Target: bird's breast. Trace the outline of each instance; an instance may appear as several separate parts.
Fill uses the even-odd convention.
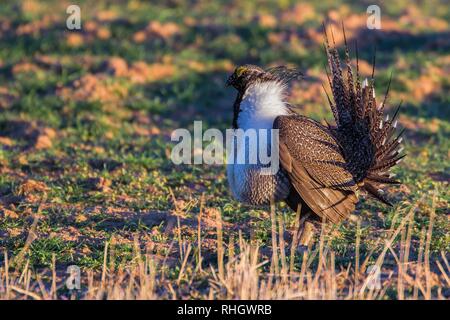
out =
[[[290,189],[290,182],[284,170],[279,169],[269,175],[269,164],[263,164],[258,161],[255,163],[251,163],[251,155],[252,149],[248,142],[240,145],[237,143],[234,149],[234,154],[228,155],[227,172],[227,176],[230,188],[234,197],[238,200],[247,204],[258,205],[269,204],[271,200],[279,201],[286,198]],[[244,158],[244,162],[240,161]]]

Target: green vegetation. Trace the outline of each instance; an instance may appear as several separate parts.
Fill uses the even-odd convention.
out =
[[[331,118],[321,84],[326,83],[325,60],[322,44],[321,24],[324,19],[334,28],[337,44],[342,45],[340,22],[344,21],[351,46],[358,40],[362,74],[370,75],[373,46],[377,46],[376,88],[381,97],[393,72],[393,78],[389,102],[392,109],[403,100],[399,125],[406,128],[406,158],[395,172],[404,185],[389,190],[396,204],[390,209],[370,199],[362,199],[355,215],[326,235],[335,257],[336,270],[346,269],[349,263],[354,263],[357,250],[362,262],[370,254],[368,264],[373,263],[385,246],[384,242],[399,225],[412,205],[418,204],[411,227],[410,261],[417,261],[420,249],[420,234],[428,230],[431,212],[434,216],[430,249],[432,272],[441,273],[435,262],[450,252],[449,194],[450,166],[450,81],[449,9],[445,1],[393,1],[381,4],[382,30],[366,29],[366,1],[322,1],[318,4],[297,4],[293,1],[224,2],[220,1],[131,1],[127,2],[81,1],[82,31],[70,31],[65,28],[66,8],[58,1],[3,1],[0,9],[0,266],[5,264],[5,252],[11,258],[23,253],[35,272],[52,266],[54,256],[58,272],[64,273],[67,266],[73,263],[98,275],[102,271],[105,243],[115,243],[110,270],[132,266],[138,242],[141,250],[170,265],[164,276],[170,280],[178,297],[201,298],[207,296],[208,277],[189,268],[182,270],[182,241],[197,246],[197,216],[203,208],[202,237],[203,269],[217,268],[217,211],[223,217],[225,262],[229,260],[230,241],[237,241],[240,233],[251,245],[259,245],[262,257],[270,260],[272,243],[270,212],[268,208],[251,208],[234,201],[228,191],[224,168],[219,166],[190,165],[174,166],[168,157],[173,144],[169,136],[174,129],[182,127],[192,130],[193,120],[202,120],[205,127],[230,128],[235,92],[223,84],[236,65],[250,63],[267,67],[280,64],[296,65],[310,77],[292,87],[291,103],[298,105],[302,113],[319,120]],[[280,204],[276,212],[283,213],[287,230],[293,230],[296,215]],[[384,266],[397,272],[394,255],[388,250]],[[391,246],[396,251],[404,240],[400,234]],[[387,298],[397,298],[396,288],[385,291]],[[296,255],[294,267],[301,270],[302,256]],[[450,298],[448,282],[439,293]],[[35,218],[34,238],[26,245]],[[196,259],[199,247],[191,249],[192,259]],[[317,254],[311,268],[320,264]],[[360,248],[356,247],[356,237],[360,237]],[[286,231],[286,243],[292,235]],[[318,241],[310,250],[318,250]],[[176,216],[181,216],[179,229]],[[160,297],[173,297],[168,292]]]

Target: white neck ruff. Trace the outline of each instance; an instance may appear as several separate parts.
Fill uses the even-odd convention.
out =
[[[257,129],[272,129],[275,118],[280,115],[288,115],[288,109],[285,101],[285,95],[286,87],[278,82],[274,81],[268,81],[261,83],[257,82],[249,87],[246,91],[241,102],[240,111],[237,122],[238,123],[238,127],[245,130],[250,128]]]

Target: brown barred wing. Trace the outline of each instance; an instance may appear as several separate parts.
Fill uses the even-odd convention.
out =
[[[356,186],[351,175],[345,168],[345,162],[337,144],[329,129],[313,120],[298,115],[278,116],[274,122],[274,129],[279,129],[279,153],[281,167],[288,173],[291,183],[300,197],[307,204],[311,210],[321,218],[336,223],[346,218],[354,210],[357,199],[355,194]]]

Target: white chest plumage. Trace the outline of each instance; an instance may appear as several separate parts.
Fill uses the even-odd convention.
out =
[[[270,140],[261,141],[261,139],[257,138],[257,146],[252,145],[250,146],[246,143],[236,143],[234,159],[228,159],[227,172],[227,176],[233,196],[239,201],[252,204],[260,204],[267,203],[272,198],[282,198],[286,196],[289,190],[289,184],[282,171],[274,175],[261,175],[262,164],[257,161],[256,163],[248,163],[247,160],[251,159],[251,154],[257,151],[261,143],[268,144],[270,149]],[[244,130],[253,129],[259,130],[262,129],[268,130],[269,135],[276,117],[280,115],[284,115],[288,114],[288,110],[284,101],[284,96],[285,86],[273,81],[257,83],[250,86],[245,93],[240,104],[240,110],[237,122],[239,128]],[[238,158],[246,159],[246,163],[235,163]]]
[[[237,123],[239,128],[246,130],[251,128],[256,129],[272,129],[274,119],[278,116],[289,114],[284,100],[285,96],[285,86],[275,81],[268,81],[261,83],[256,83],[250,86],[246,91],[242,99]]]

